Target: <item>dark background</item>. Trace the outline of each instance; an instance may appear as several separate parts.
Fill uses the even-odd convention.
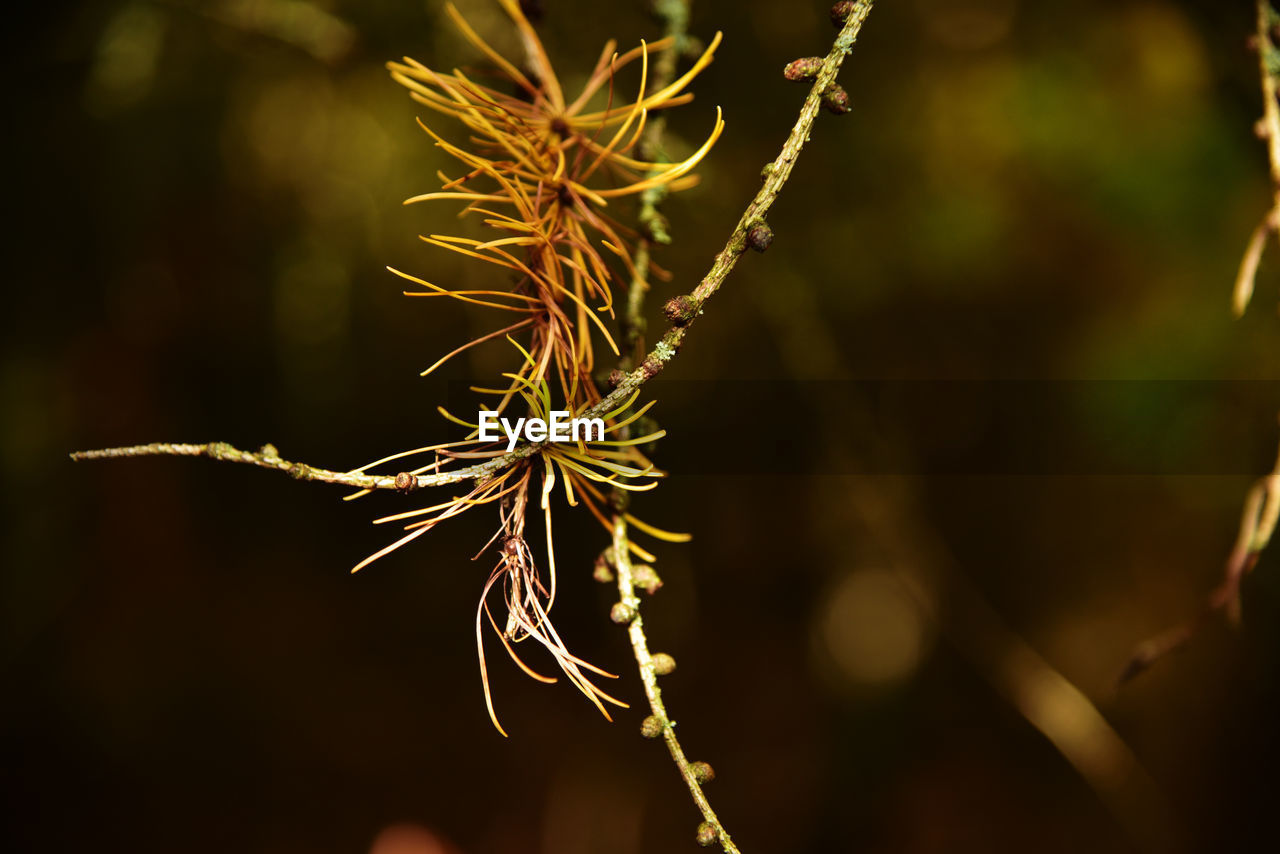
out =
[[[1245,584],[1242,629],[1212,623],[1190,647],[1116,692],[1114,679],[1137,642],[1191,615],[1220,575],[1247,487],[1274,463],[1280,372],[1280,254],[1269,248],[1250,313],[1232,321],[1229,289],[1249,232],[1270,202],[1264,148],[1251,131],[1260,109],[1250,3],[897,0],[876,7],[841,78],[855,106],[848,117],[824,116],[770,219],[778,238],[766,255],[745,257],[654,391],[667,437],[655,457],[673,476],[634,505],[645,520],[696,535],[691,545],[656,547],[666,586],[645,607],[651,642],[680,663],[663,685],[687,749],[718,770],[708,792],[744,851],[1080,852],[1275,850],[1280,573],[1274,549]],[[615,691],[634,705],[608,724],[570,688],[528,681],[491,645],[491,675],[507,741],[486,720],[471,622],[488,563],[468,560],[494,522],[471,513],[351,577],[346,570],[391,538],[368,520],[410,505],[398,495],[341,503],[342,491],[248,468],[177,459],[71,464],[68,450],[165,440],[276,444],[286,457],[342,470],[448,434],[434,410],[455,381],[500,370],[505,351],[482,350],[427,381],[415,374],[493,319],[435,301],[406,301],[387,264],[456,288],[489,274],[415,238],[455,227],[449,205],[400,207],[447,164],[412,121],[419,111],[381,66],[407,53],[437,68],[475,61],[435,2],[65,3],[27,11],[6,26],[8,242],[0,374],[0,467],[4,480],[0,733],[5,851],[235,852],[639,852],[692,850],[697,815],[662,747],[637,735],[643,700],[624,634],[606,618],[615,595],[589,577],[605,534],[586,519],[559,514],[560,628],[574,652],[620,675]],[[676,277],[653,302],[690,288],[719,249],[792,123],[805,91],[780,77],[786,61],[827,51],[832,35],[824,3],[698,0],[692,31],[726,40],[673,122],[672,154],[698,144],[722,105],[728,126],[695,187],[666,205],[676,243],[659,255]],[[625,48],[658,33],[640,4],[548,0],[541,30],[570,90],[611,36]],[[518,50],[495,2],[462,0],[462,13],[512,56]],[[1094,701],[1119,738],[1089,716]]]

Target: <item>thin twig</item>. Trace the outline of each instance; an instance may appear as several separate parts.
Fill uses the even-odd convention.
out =
[[[1213,615],[1224,612],[1233,623],[1239,620],[1241,581],[1254,567],[1273,534],[1280,511],[1280,459],[1276,467],[1253,486],[1247,495],[1237,540],[1224,569],[1223,579],[1211,593],[1195,617],[1139,644],[1121,672],[1118,682],[1123,683],[1149,667],[1156,661],[1188,643]],[[1255,279],[1267,238],[1280,228],[1280,102],[1278,95],[1277,72],[1280,68],[1280,53],[1272,36],[1277,17],[1268,0],[1257,0],[1255,38],[1264,111],[1259,130],[1268,142],[1268,156],[1272,190],[1272,206],[1252,232],[1238,272],[1233,290],[1233,312],[1238,317],[1244,313],[1255,289]]]
[[[639,613],[639,598],[635,591],[625,518],[620,514],[614,517],[612,546],[617,582],[622,604],[633,615],[628,626],[629,635],[651,711],[661,729],[661,734],[676,765],[702,815],[726,854],[739,854],[739,850],[734,844],[707,799],[697,775],[687,758],[675,733],[675,723],[668,716],[657,681],[657,675],[643,628],[643,620]]]
[[[747,208],[713,266],[691,294],[674,302],[680,316],[639,366],[625,375],[615,389],[594,408],[603,411],[620,403],[654,377],[678,351],[687,330],[748,248],[748,232],[763,220],[792,171],[798,155],[807,141],[824,93],[831,86],[872,5],[870,0],[855,4],[827,57],[823,62],[797,120],[779,156],[766,168],[764,185]],[[613,554],[622,611],[631,618],[627,629],[655,724],[659,728],[673,760],[705,821],[698,831],[700,844],[719,843],[727,854],[739,852],[708,801],[699,780],[681,746],[661,696],[633,582],[626,519],[620,513],[614,517]],[[623,335],[627,344],[621,364],[624,368],[643,329],[642,313],[650,240],[641,244],[644,267],[639,267],[631,286]],[[670,11],[667,34],[675,37],[679,46],[687,13],[682,1],[664,4]],[[657,206],[661,199],[656,197],[642,199],[642,213],[651,231],[653,223],[660,222]]]
[[[704,304],[719,288],[747,249],[749,229],[763,221],[791,174],[800,153],[807,142],[824,93],[832,86],[840,68],[849,53],[872,6],[872,0],[860,0],[853,7],[830,52],[823,61],[794,126],[777,158],[765,168],[763,186],[745,210],[725,246],[717,256],[711,268],[691,294],[685,297],[685,311],[652,349],[639,367],[624,376],[613,391],[591,409],[593,416],[611,410],[658,374],[678,351],[689,328],[701,313]]]
[[[613,516],[612,549],[622,613],[630,617],[628,632],[636,662],[651,712],[650,725],[660,730],[672,758],[704,820],[699,829],[699,842],[706,844],[719,842],[726,854],[737,854],[738,850],[708,801],[699,779],[685,755],[663,701],[640,612],[640,600],[636,593],[629,550],[628,523],[623,512]],[[633,259],[634,272],[628,292],[626,309],[620,323],[623,345],[618,364],[619,371],[634,369],[634,359],[645,330],[644,306],[649,288],[648,277],[653,243],[671,242],[659,207],[666,194],[664,187],[653,187],[642,194],[638,217],[643,233]],[[655,9],[663,23],[663,37],[673,39],[673,48],[662,55],[650,81],[650,91],[661,91],[674,78],[678,58],[686,42],[690,0],[660,0]],[[660,116],[647,126],[642,144],[648,159],[656,161],[665,128],[665,118]],[[622,506],[628,496],[624,491],[614,488],[615,506]],[[629,426],[622,429],[629,434]]]
[[[1254,568],[1272,536],[1280,518],[1280,457],[1273,471],[1256,482],[1247,494],[1236,542],[1226,562],[1222,581],[1210,594],[1195,617],[1140,644],[1131,656],[1117,681],[1123,683],[1150,667],[1155,661],[1176,650],[1193,638],[1210,617],[1218,613],[1225,613],[1231,622],[1238,622],[1240,614],[1240,587],[1243,580]]]
[[[653,185],[641,194],[637,219],[642,229],[633,258],[633,274],[628,292],[625,311],[620,320],[620,339],[623,344],[618,365],[622,371],[634,369],[634,360],[647,327],[644,311],[645,299],[649,289],[648,281],[653,244],[670,243],[666,222],[658,208],[668,193],[666,185]],[[663,23],[663,36],[672,40],[672,49],[663,52],[655,64],[648,87],[650,92],[659,92],[674,79],[678,61],[688,46],[689,0],[659,0],[654,6],[655,13]],[[655,163],[660,162],[666,123],[666,113],[660,113],[647,123],[640,144],[640,157]]]
[[[475,465],[436,474],[369,475],[358,472],[338,472],[281,459],[274,445],[266,445],[256,452],[241,450],[223,441],[201,444],[154,443],[145,445],[73,452],[69,456],[76,461],[131,458],[149,456],[181,456],[204,457],[221,461],[247,464],[286,472],[296,479],[336,484],[366,490],[393,490],[407,492],[422,488],[451,484],[471,479],[485,480],[516,462],[526,458],[542,447],[541,443],[532,443],[515,448],[512,452]]]
[[[1280,229],[1280,103],[1277,99],[1277,67],[1280,63],[1280,54],[1272,37],[1272,25],[1276,17],[1269,0],[1257,0],[1255,41],[1258,56],[1260,83],[1263,99],[1264,113],[1258,129],[1267,141],[1269,166],[1272,185],[1272,205],[1253,232],[1242,260],[1233,291],[1233,312],[1238,317],[1243,315],[1254,291],[1256,274],[1267,236]]]
[[[1257,0],[1257,32],[1260,81],[1264,102],[1263,122],[1267,134],[1270,171],[1273,187],[1273,208],[1280,209],[1280,104],[1277,100],[1276,58],[1276,46],[1270,32],[1276,17],[1269,0]]]
[[[924,523],[912,477],[852,477],[823,478],[824,494],[817,500],[832,508],[838,521],[832,529],[840,532],[832,547],[841,548],[852,528],[877,553],[879,562],[892,572],[924,616],[933,623],[982,678],[1058,751],[1130,834],[1138,850],[1168,854],[1178,851],[1179,828],[1161,791],[1128,744],[1090,698],[1008,624],[932,527]],[[794,377],[847,377],[847,366],[842,363],[839,321],[818,301],[813,284],[802,276],[775,278],[774,287],[753,292],[760,299],[759,314],[768,321],[781,358]],[[858,450],[851,447],[844,428],[863,419],[870,404],[846,393],[828,397],[815,439],[825,442],[829,470],[847,472],[866,470]]]

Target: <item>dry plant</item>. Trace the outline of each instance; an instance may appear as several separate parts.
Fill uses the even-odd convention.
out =
[[[661,474],[639,449],[664,434],[638,428],[652,402],[635,407],[644,386],[674,358],[694,322],[748,248],[763,252],[773,237],[764,219],[808,140],[818,111],[848,112],[848,96],[834,81],[870,10],[873,0],[844,0],[831,9],[838,34],[828,54],[791,62],[784,74],[813,84],[780,154],[762,170],[763,183],[697,287],[666,302],[663,312],[672,325],[646,353],[643,309],[651,280],[669,278],[652,260],[653,246],[669,240],[658,206],[665,195],[695,184],[694,170],[725,129],[718,108],[708,136],[690,157],[678,163],[654,162],[663,128],[660,111],[691,101],[688,86],[715,55],[719,33],[685,73],[676,77],[677,59],[689,46],[687,0],[660,0],[654,5],[666,28],[663,39],[620,53],[608,42],[581,92],[569,101],[536,32],[515,0],[498,0],[519,34],[526,53],[523,66],[492,49],[451,4],[446,9],[461,34],[490,65],[487,84],[475,73],[440,72],[412,59],[387,64],[392,76],[419,104],[460,126],[464,140],[456,142],[419,120],[434,143],[458,162],[457,174],[438,173],[440,188],[407,201],[462,203],[462,215],[476,217],[497,235],[485,241],[439,234],[423,235],[424,242],[491,265],[496,279],[514,277],[511,286],[459,291],[392,269],[414,287],[408,296],[441,296],[506,314],[495,330],[454,348],[427,368],[426,374],[470,347],[505,338],[518,354],[494,386],[473,389],[493,398],[492,410],[545,420],[554,410],[604,422],[605,436],[568,442],[528,441],[511,448],[482,438],[478,425],[445,410],[441,414],[469,430],[464,439],[402,452],[344,473],[284,460],[271,444],[250,452],[223,443],[147,445],[74,453],[75,460],[157,455],[198,456],[285,471],[295,478],[354,487],[353,499],[377,489],[407,493],[445,487],[449,497],[376,521],[405,523],[405,534],[356,565],[355,571],[474,507],[487,505],[497,510],[498,527],[476,557],[493,547],[497,557],[476,606],[476,643],[486,707],[495,727],[502,732],[488,684],[483,632],[487,622],[516,665],[539,682],[557,681],[529,667],[514,648],[529,638],[548,650],[566,679],[608,718],[607,704],[626,706],[592,681],[611,675],[569,651],[550,621],[557,587],[552,517],[560,496],[568,507],[583,505],[609,533],[609,543],[596,565],[596,578],[616,580],[619,596],[610,619],[627,627],[650,711],[641,724],[642,735],[664,741],[703,818],[695,836],[700,844],[738,850],[704,795],[703,785],[714,776],[709,764],[687,760],[656,681],[675,667],[670,655],[650,653],[636,588],[653,593],[661,584],[651,565],[656,557],[632,539],[633,531],[673,543],[689,539],[646,524],[627,511],[627,493],[654,488]],[[547,544],[545,559],[535,556],[524,535],[529,512],[541,512]],[[607,211],[610,199],[637,195],[639,211],[631,224]],[[640,66],[634,99],[627,101],[616,75],[626,66]],[[618,360],[605,382],[598,379],[597,340]],[[615,291],[626,283],[626,309],[615,311]],[[493,593],[505,604],[505,617],[494,614]]]
[[[1124,682],[1146,669],[1160,658],[1182,647],[1216,614],[1224,614],[1230,623],[1237,625],[1240,619],[1240,587],[1244,577],[1254,569],[1262,552],[1268,545],[1280,518],[1280,461],[1279,457],[1272,471],[1258,480],[1247,493],[1237,537],[1225,565],[1222,581],[1211,591],[1199,613],[1189,620],[1139,645],[1122,671],[1119,681]],[[1280,16],[1268,0],[1256,0],[1256,30],[1248,42],[1258,55],[1260,85],[1263,101],[1263,115],[1254,130],[1267,144],[1272,191],[1272,204],[1252,233],[1238,271],[1233,291],[1232,310],[1237,318],[1243,316],[1253,296],[1259,264],[1269,238],[1274,234],[1280,239],[1280,46]]]

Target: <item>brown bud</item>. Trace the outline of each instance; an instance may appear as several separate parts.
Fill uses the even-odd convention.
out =
[[[612,607],[610,613],[610,619],[617,624],[626,624],[632,622],[637,615],[636,610],[631,606],[623,602],[617,602]]]
[[[609,583],[615,580],[614,573],[602,555],[596,561],[593,572],[593,578],[602,583]]]
[[[701,784],[710,782],[715,779],[715,774],[714,770],[710,764],[702,761],[698,761],[690,764],[689,768],[691,774],[695,780]]]
[[[656,675],[663,676],[668,675],[676,669],[676,663],[673,657],[665,653],[657,653],[651,656],[651,660],[653,671]]]
[[[652,739],[658,737],[662,734],[664,727],[663,721],[657,716],[653,715],[649,715],[642,720],[641,727],[641,733],[643,737]]]
[[[717,828],[709,822],[704,821],[697,827],[696,838],[697,844],[703,847],[709,847],[715,844],[719,839],[719,832]]]
[[[784,77],[790,81],[801,81],[810,80],[816,77],[822,65],[822,57],[806,57],[791,61],[784,69]]]
[[[622,383],[625,377],[625,373],[620,369],[615,368],[608,374],[608,382],[610,386],[615,388]]]
[[[746,237],[746,242],[749,247],[755,251],[760,252],[766,251],[773,241],[774,235],[771,228],[767,223],[761,221],[754,224],[748,229]]]
[[[697,315],[698,307],[695,301],[687,295],[682,295],[671,298],[663,305],[663,314],[673,325],[682,326],[690,322]]]
[[[222,460],[231,458],[234,452],[232,446],[224,442],[212,442],[205,446],[204,455],[210,458]],[[294,464],[295,469],[298,465],[302,465],[303,476],[309,473],[309,469],[304,465],[300,464]]]
[[[396,490],[401,493],[406,494],[415,491],[418,487],[418,481],[416,477],[408,472],[400,472],[395,476],[394,485]]]
[[[633,567],[632,574],[634,585],[651,595],[663,586],[663,582],[651,566],[645,565],[638,565]]]
[[[854,9],[856,5],[852,0],[842,0],[833,5],[830,11],[830,15],[833,26],[838,29],[842,28],[849,15]]]
[[[822,106],[833,114],[845,114],[851,110],[850,100],[847,92],[838,84],[834,83],[822,93]]]
[[[651,379],[663,370],[664,362],[655,355],[650,355],[641,365],[641,370],[646,380]]]

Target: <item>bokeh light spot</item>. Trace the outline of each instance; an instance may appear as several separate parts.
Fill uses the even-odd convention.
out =
[[[902,681],[911,675],[918,666],[926,650],[928,629],[924,617],[899,580],[890,572],[882,570],[857,570],[841,580],[826,602],[819,623],[819,631],[826,650],[842,676],[859,685],[873,686]]]

